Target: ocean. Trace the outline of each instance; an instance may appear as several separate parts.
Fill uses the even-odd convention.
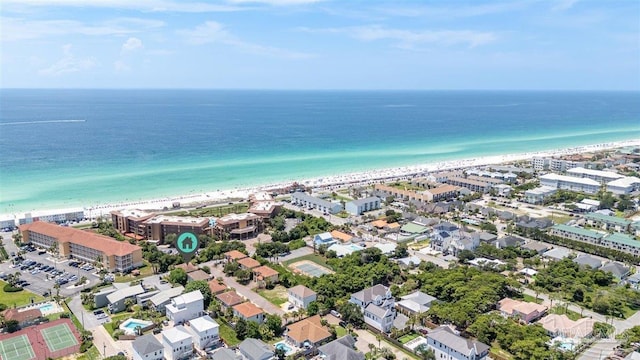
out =
[[[1,89],[0,97],[0,213],[12,213],[51,208],[64,208],[192,194],[367,170],[493,155],[539,151],[640,138],[640,92],[429,91],[273,91],[209,90],[31,90]]]

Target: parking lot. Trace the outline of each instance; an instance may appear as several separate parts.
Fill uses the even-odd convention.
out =
[[[60,296],[71,296],[86,287],[90,287],[96,284],[99,280],[99,276],[95,273],[95,269],[86,270],[72,266],[75,261],[64,259],[56,261],[52,255],[43,251],[36,249],[25,249],[25,253],[19,256],[24,260],[18,260],[14,257],[9,261],[0,264],[0,273],[4,276],[18,272],[21,274],[20,279],[27,283],[22,286],[31,291],[41,295],[55,293],[55,287],[56,282],[60,282]],[[4,236],[4,242],[6,250],[10,254],[18,254],[19,251],[11,241],[7,241],[7,236]],[[89,280],[89,283],[79,287],[72,286],[83,276]]]

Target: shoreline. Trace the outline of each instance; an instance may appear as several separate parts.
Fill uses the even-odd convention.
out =
[[[93,218],[107,215],[110,211],[125,209],[161,210],[165,207],[172,209],[173,202],[180,202],[181,207],[197,206],[197,205],[218,203],[231,199],[246,199],[253,193],[266,190],[286,187],[296,183],[314,189],[333,189],[337,187],[372,184],[383,180],[400,179],[418,174],[456,169],[501,164],[530,159],[537,156],[548,157],[584,153],[614,149],[629,146],[640,146],[640,139],[601,143],[574,147],[522,153],[496,155],[444,161],[399,167],[376,169],[360,172],[337,174],[320,177],[301,179],[295,179],[250,187],[219,190],[190,195],[181,195],[138,201],[100,204],[96,206],[81,206],[70,208],[46,208],[24,212],[19,212],[0,214],[0,218],[17,219],[23,218],[25,213],[31,213],[33,217],[76,211],[82,211],[89,212],[89,217]]]

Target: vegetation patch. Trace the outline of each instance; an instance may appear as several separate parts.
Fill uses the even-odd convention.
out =
[[[283,265],[288,267],[290,264],[301,261],[306,260],[310,261],[333,270],[331,266],[327,263],[326,259],[319,255],[315,254],[311,254],[303,256],[297,258],[288,260],[284,262],[283,261]]]
[[[7,292],[4,288],[9,285],[5,281],[0,281],[0,303],[9,306],[7,307],[19,306],[29,304],[33,302],[38,302],[44,300],[44,297],[26,290],[22,289],[16,292]]]
[[[235,346],[237,345],[241,342],[237,337],[235,332],[229,325],[222,323],[220,324],[219,325],[219,334],[221,339],[229,346]]]
[[[288,301],[287,289],[281,285],[277,285],[272,289],[262,289],[257,291],[259,295],[260,295],[266,299],[270,302],[277,306],[281,306],[283,304]]]
[[[410,333],[404,335],[399,338],[398,339],[399,342],[404,345],[414,339],[418,338],[420,335],[416,333]]]

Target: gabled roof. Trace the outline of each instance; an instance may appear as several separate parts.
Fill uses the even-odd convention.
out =
[[[149,334],[138,337],[133,341],[132,346],[134,350],[139,356],[144,358],[144,355],[158,351],[163,351],[163,346],[158,339],[152,334]]]
[[[125,299],[131,297],[141,294],[145,292],[144,288],[140,285],[135,285],[122,289],[118,290],[108,295],[107,296],[107,300],[112,304]]]
[[[260,263],[256,260],[252,258],[247,257],[237,261],[240,265],[246,268],[251,269],[255,268],[260,266]]]
[[[181,263],[183,264],[176,265],[175,268],[178,268],[183,270],[187,273],[193,272],[198,270],[200,269],[196,266],[190,263]]]
[[[608,263],[601,267],[600,270],[612,273],[616,278],[620,279],[627,275],[629,273],[630,269],[624,265],[620,263],[614,262],[608,262]]]
[[[263,341],[251,338],[247,338],[239,344],[239,348],[242,354],[246,356],[251,360],[260,359],[266,358],[274,355],[274,353],[269,346],[265,343]]]
[[[217,350],[214,353],[211,358],[213,360],[242,360],[242,356],[238,354],[234,351],[228,348],[221,348]]]
[[[374,304],[375,303],[371,303],[366,306],[365,310],[365,314],[370,313],[374,315],[379,318],[384,318],[390,310],[379,306]]]
[[[224,254],[226,258],[228,258],[233,261],[233,260],[237,260],[248,257],[249,256],[237,250],[232,250],[225,253]]]
[[[388,290],[388,288],[380,284],[365,289],[356,293],[352,294],[352,298],[353,297],[365,303],[369,303],[378,296],[385,297]]]
[[[303,285],[298,285],[288,289],[288,293],[294,294],[298,296],[303,299],[317,294],[317,293]]]
[[[246,302],[233,306],[234,311],[235,311],[241,315],[245,318],[250,318],[254,316],[258,315],[265,312],[262,309],[250,302]]]
[[[209,289],[211,290],[211,293],[215,295],[224,292],[227,288],[226,284],[223,283],[225,282],[220,283],[217,279],[213,279],[208,282]]]
[[[178,286],[173,288],[159,292],[148,300],[155,306],[168,302],[172,298],[182,294],[184,290],[184,286]]]
[[[428,334],[427,337],[445,345],[467,356],[474,350],[476,354],[481,354],[486,352],[489,350],[489,346],[483,343],[463,338],[453,333],[451,329],[445,326],[441,326]]]
[[[333,230],[330,234],[333,239],[337,239],[344,243],[345,242],[350,242],[353,237],[353,236],[337,230]]]
[[[429,306],[432,302],[437,301],[437,298],[420,291],[416,291],[412,293],[401,297],[401,301],[398,302],[398,305],[406,308],[414,312],[422,313],[429,310]]]
[[[576,263],[580,265],[584,265],[589,267],[593,269],[597,269],[601,267],[602,265],[602,261],[596,258],[589,255],[581,255],[572,260]]]
[[[366,356],[362,353],[354,350],[355,343],[355,339],[350,335],[346,335],[329,343],[321,346],[318,348],[319,352],[325,355],[325,360],[364,360]]]
[[[210,276],[210,275],[200,269],[197,270],[189,273],[188,274],[188,278],[189,278],[194,281],[202,280],[206,281],[209,280]]]
[[[316,344],[331,337],[331,333],[322,326],[320,316],[315,314],[314,316],[307,318],[287,326],[287,336],[293,339],[298,343],[302,343],[309,340],[311,343]]]
[[[217,299],[221,301],[223,305],[227,307],[236,305],[241,303],[245,301],[245,299],[237,293],[234,291],[229,291],[224,293],[223,293],[216,296]]]

